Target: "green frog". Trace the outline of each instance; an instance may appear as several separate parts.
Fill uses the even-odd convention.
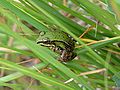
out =
[[[55,30],[53,31],[41,31],[39,36],[37,40],[37,44],[41,44],[39,45],[48,47],[54,51],[60,54],[60,57],[57,59],[62,62],[66,62],[71,60],[75,58],[76,57],[76,53],[73,51],[75,47],[75,42],[73,38],[71,36],[64,32],[59,30]]]

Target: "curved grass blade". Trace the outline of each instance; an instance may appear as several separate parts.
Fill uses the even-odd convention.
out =
[[[16,6],[5,0],[1,1],[3,0],[0,0],[0,4],[6,7],[6,8],[11,9],[12,13],[13,12],[22,19],[28,22],[37,28],[37,29],[42,30],[46,30],[47,31],[48,30],[44,25],[40,24],[39,20],[38,20],[34,17],[30,15],[30,14],[26,12],[22,9]]]
[[[109,12],[102,9],[96,5],[87,0],[76,0],[78,1],[72,0],[72,2],[73,2],[77,5],[81,7],[91,14],[99,20],[110,27],[112,30],[112,32],[113,30],[115,34],[118,35],[120,34],[120,31],[114,26],[118,23],[117,22],[115,18],[115,16],[114,16],[110,13]]]
[[[12,68],[15,70],[20,72],[23,73],[23,74],[34,78],[45,83],[55,85],[60,87],[61,85],[61,89],[62,88],[70,90],[75,90],[73,89],[72,88],[68,86],[63,84],[63,83],[52,78],[42,74],[43,73],[39,73],[37,72],[24,67],[16,64],[7,60],[1,59],[0,60],[0,64],[2,64]]]
[[[0,82],[3,83],[8,82],[12,80],[14,80],[23,76],[24,76],[24,74],[20,72],[16,72],[11,74],[0,78]],[[41,69],[47,66],[48,64],[49,63],[44,64],[46,63],[41,63],[34,66],[35,67],[39,69]],[[36,68],[30,67],[30,69],[34,70]]]

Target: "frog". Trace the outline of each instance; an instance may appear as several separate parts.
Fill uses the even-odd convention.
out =
[[[75,40],[68,34],[67,33],[60,30],[56,30],[52,31],[41,31],[38,38],[37,38],[36,42],[42,46],[48,47],[54,51],[55,52],[59,53],[60,55],[60,57],[58,57],[58,61],[62,62],[66,62],[71,60],[75,58],[76,57],[76,53],[74,52],[75,44]]]

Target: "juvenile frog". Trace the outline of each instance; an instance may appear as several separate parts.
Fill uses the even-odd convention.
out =
[[[60,54],[60,57],[57,59],[62,62],[66,62],[71,60],[75,58],[76,57],[76,53],[73,52],[73,51],[75,47],[75,42],[71,36],[70,36],[66,33],[62,31],[55,30],[53,31],[44,31],[46,32],[41,31],[39,36],[37,40],[37,44],[41,44],[39,45],[48,47],[54,51]]]

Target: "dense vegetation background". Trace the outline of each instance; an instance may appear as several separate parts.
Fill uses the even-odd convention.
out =
[[[13,90],[98,90],[96,89],[105,90],[112,90],[120,86],[120,77],[119,73],[120,69],[120,1],[118,0],[16,0],[0,0],[0,66],[0,90],[9,90],[10,88]],[[77,57],[71,61],[64,63],[57,61],[57,54],[51,50],[45,47],[36,44],[36,39],[40,31],[48,31],[54,29],[62,30],[67,33],[76,40],[75,52],[77,53]]]

